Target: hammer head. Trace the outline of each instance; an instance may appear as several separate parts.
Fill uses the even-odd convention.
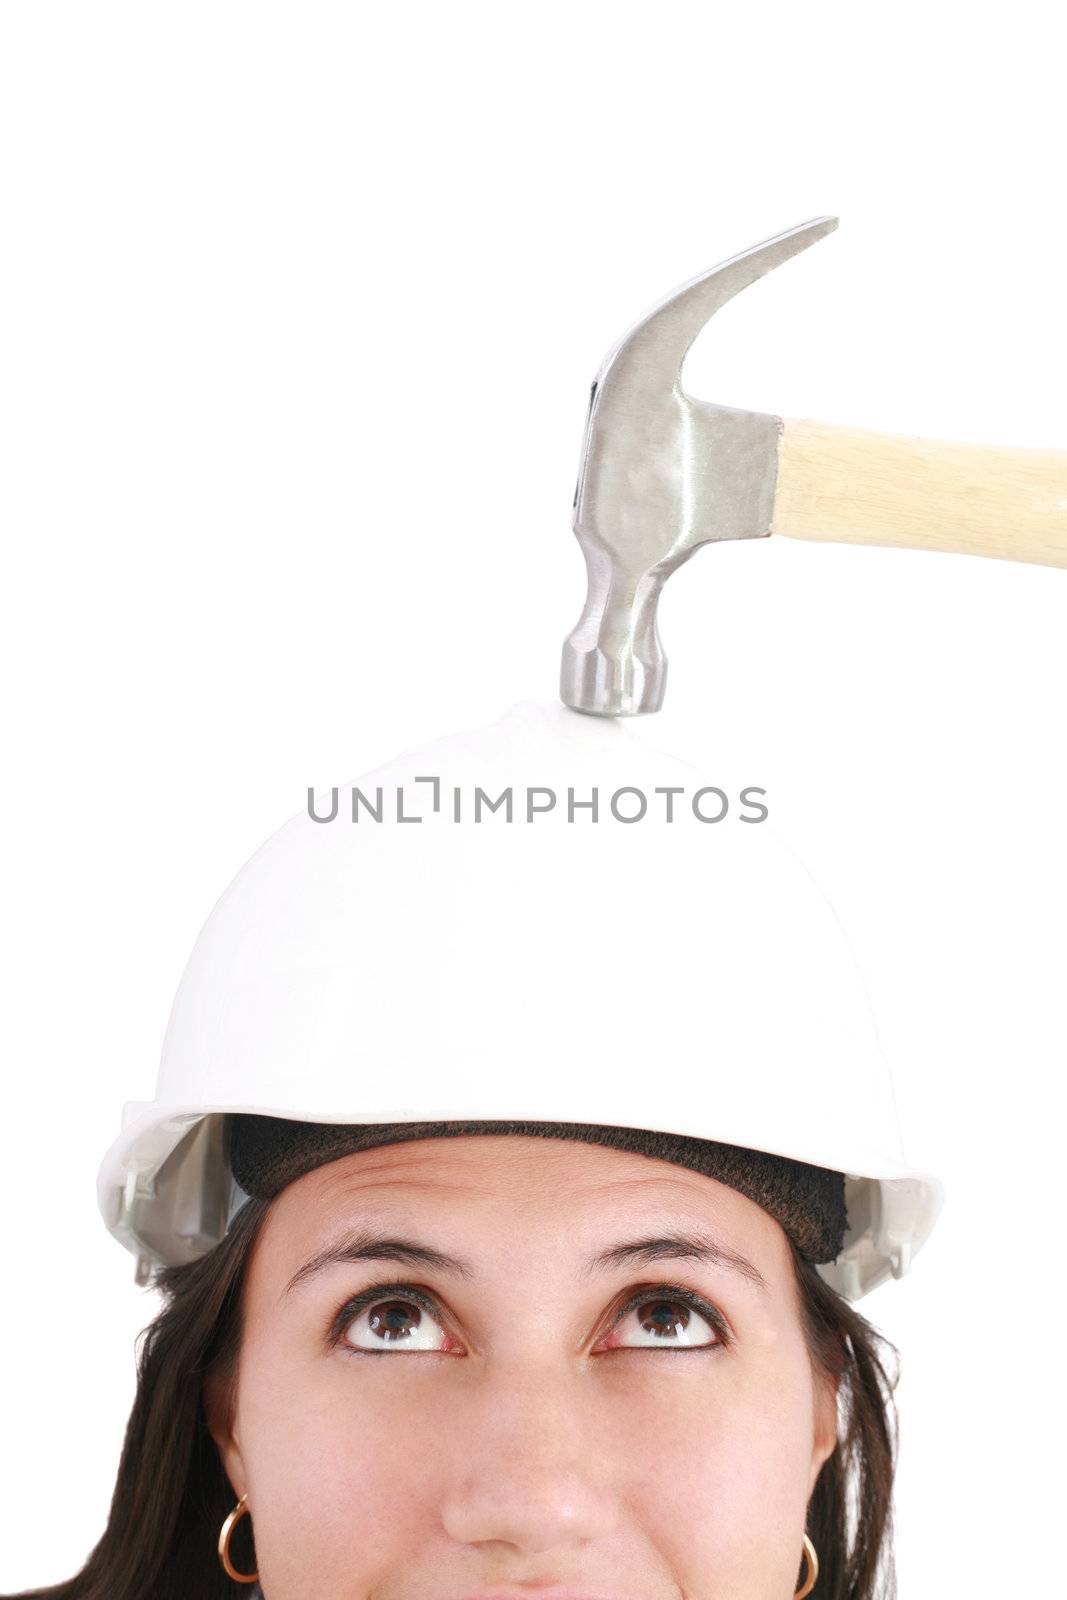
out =
[[[713,313],[746,286],[836,228],[838,219],[824,216],[785,232],[711,269],[680,287],[655,307],[608,353],[593,385],[574,505],[573,527],[587,561],[588,593],[582,616],[564,644],[560,690],[563,701],[574,709],[609,716],[656,711],[662,705],[667,667],[655,623],[658,596],[667,576],[705,542],[766,536],[771,531],[781,418],[717,406],[691,397],[681,387],[681,369],[688,350]]]

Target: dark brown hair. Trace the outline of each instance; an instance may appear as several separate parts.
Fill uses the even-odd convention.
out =
[[[152,1284],[162,1292],[163,1308],[138,1339],[138,1386],[127,1428],[106,1530],[80,1573],[65,1583],[7,1598],[17,1600],[236,1600],[249,1591],[224,1575],[217,1556],[219,1529],[236,1501],[205,1419],[202,1387],[209,1374],[232,1399],[241,1337],[241,1301],[247,1263],[270,1202],[251,1198],[236,1215],[225,1238],[206,1255],[190,1264],[158,1269]],[[803,1325],[815,1373],[838,1383],[838,1444],[822,1468],[809,1504],[808,1531],[820,1558],[820,1577],[810,1600],[892,1600],[895,1590],[890,1547],[890,1508],[896,1449],[896,1353],[891,1345],[820,1277],[791,1244]],[[253,1571],[255,1559],[246,1517],[234,1532],[230,1555],[240,1570]]]

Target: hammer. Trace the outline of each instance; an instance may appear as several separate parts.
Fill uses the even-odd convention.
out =
[[[808,540],[931,549],[1067,567],[1067,453],[929,440],[792,420],[715,405],[687,395],[679,382],[684,357],[709,318],[739,291],[836,228],[837,218],[819,217],[761,243],[683,284],[642,318],[608,353],[592,386],[574,506],[573,527],[586,559],[589,589],[581,617],[564,643],[560,687],[565,705],[605,717],[654,712],[662,706],[667,666],[655,621],[659,594],[668,576],[706,542],[784,535]]]

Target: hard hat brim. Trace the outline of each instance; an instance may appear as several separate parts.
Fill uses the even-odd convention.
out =
[[[245,1114],[311,1122],[375,1122],[386,1120],[376,1113],[294,1111],[291,1107],[243,1103],[205,1105],[128,1102],[123,1109],[123,1128],[103,1159],[97,1178],[97,1203],[107,1228],[128,1250],[152,1265],[183,1264],[204,1255],[221,1240],[236,1209],[247,1197],[230,1174],[223,1152],[223,1124],[227,1114]],[[945,1200],[941,1180],[883,1152],[856,1151],[844,1162],[838,1154],[836,1170],[845,1172],[849,1225],[842,1250],[835,1260],[816,1267],[825,1281],[848,1301],[858,1300],[891,1277],[902,1277],[932,1230]],[[432,1115],[398,1112],[390,1121],[405,1122],[472,1120],[481,1114],[466,1107],[451,1107]],[[723,1129],[722,1140],[758,1151],[767,1149],[761,1140],[729,1138]],[[699,1138],[719,1137],[702,1128],[664,1130]],[[826,1165],[795,1149],[769,1152]],[[498,1110],[481,1118],[490,1122],[504,1120]]]

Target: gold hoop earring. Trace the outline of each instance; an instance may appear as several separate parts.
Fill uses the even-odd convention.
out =
[[[807,1567],[807,1574],[801,1587],[795,1592],[794,1600],[804,1600],[813,1590],[819,1574],[819,1565],[818,1558],[814,1545],[806,1532],[803,1539],[803,1551]]]
[[[244,1574],[237,1571],[232,1564],[229,1554],[229,1543],[234,1528],[239,1521],[248,1512],[246,1492],[240,1499],[223,1523],[218,1542],[218,1553],[220,1562],[227,1576],[240,1583],[252,1583],[258,1581],[258,1570],[251,1574]]]

